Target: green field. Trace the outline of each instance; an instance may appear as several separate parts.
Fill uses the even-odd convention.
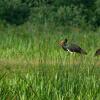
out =
[[[16,27],[5,29],[3,31],[3,27],[0,31],[0,100],[100,100],[100,57],[94,57],[94,52],[95,54],[96,49],[100,48],[100,34],[97,32],[69,32],[65,29],[56,29],[54,32],[54,28],[49,29],[45,27],[43,30],[40,26],[38,29],[26,26],[22,27],[20,27],[16,28]],[[70,54],[67,52],[63,51],[63,50],[59,45],[59,41],[67,37],[69,42],[73,42],[79,45],[89,53],[85,56],[82,56],[78,54]]]

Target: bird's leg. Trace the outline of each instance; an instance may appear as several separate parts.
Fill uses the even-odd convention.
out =
[[[75,60],[75,55],[76,55],[74,51],[73,56],[72,63],[74,66],[75,62],[74,64]]]
[[[77,58],[76,53],[74,53],[75,61],[74,59],[74,64],[77,64]]]
[[[71,65],[72,57],[72,53],[71,52],[69,61],[70,67]]]
[[[74,65],[74,61],[73,57],[75,57],[75,53],[71,52],[70,53],[70,65]]]
[[[82,64],[83,66],[84,62],[83,64],[84,55],[81,54],[80,59],[80,66]]]

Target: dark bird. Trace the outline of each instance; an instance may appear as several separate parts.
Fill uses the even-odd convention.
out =
[[[75,44],[69,44],[67,43],[67,39],[65,39],[61,41],[60,44],[65,51],[68,51],[72,53],[77,52],[75,53],[84,54],[86,55],[87,54],[82,48]]]
[[[100,49],[97,49],[94,55],[95,56],[99,56],[100,54]]]

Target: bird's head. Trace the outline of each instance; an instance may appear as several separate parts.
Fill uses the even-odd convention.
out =
[[[60,41],[59,45],[60,44],[62,46],[64,46],[67,42],[67,38],[63,39],[65,40]]]

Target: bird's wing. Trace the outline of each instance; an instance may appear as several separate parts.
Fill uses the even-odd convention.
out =
[[[81,49],[78,45],[74,44],[70,44],[68,48],[70,51],[80,51]]]
[[[86,54],[87,54],[81,47],[75,44],[70,44],[68,48],[69,49],[71,50],[69,51],[76,52]]]

